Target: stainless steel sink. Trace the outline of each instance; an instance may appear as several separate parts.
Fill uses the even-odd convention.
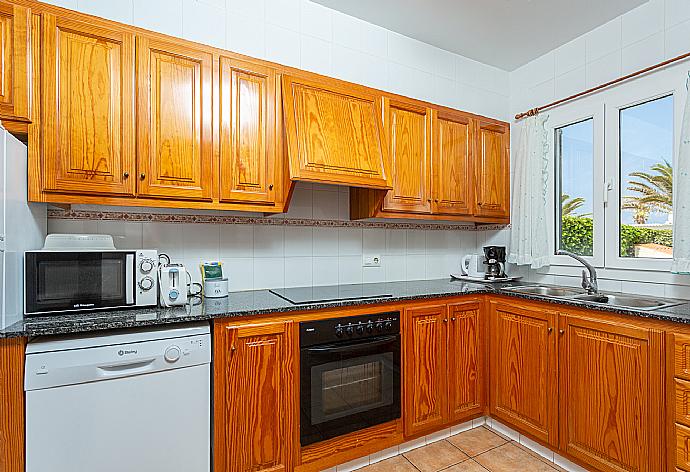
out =
[[[609,306],[613,306],[646,310],[654,310],[679,305],[686,302],[683,301],[658,298],[635,296],[630,295],[602,293],[595,295],[584,294],[573,296],[572,299],[577,300],[604,304]]]
[[[522,286],[506,288],[503,290],[519,293],[544,296],[557,297],[570,297],[585,293],[583,291],[575,288],[557,287],[537,285],[535,286]]]

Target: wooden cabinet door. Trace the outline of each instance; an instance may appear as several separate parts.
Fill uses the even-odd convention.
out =
[[[71,193],[111,195],[134,195],[135,163],[134,126],[134,35],[117,30],[44,14],[42,46],[43,54],[43,190]]]
[[[431,155],[431,109],[405,102],[399,102],[385,99],[385,124],[388,138],[393,187],[385,196],[382,206],[383,211],[394,211],[410,213],[431,213],[430,163]]]
[[[510,145],[509,128],[508,124],[499,124],[476,120],[475,161],[476,215],[488,217],[507,218],[510,213]]]
[[[445,304],[405,310],[404,358],[403,387],[403,415],[405,435],[409,436],[435,429],[447,422],[446,403],[446,374],[447,330],[448,318]]]
[[[212,168],[212,95],[211,84],[212,54],[207,52],[141,36],[137,36],[137,97],[138,193],[143,196],[197,200],[210,200],[212,196],[213,181]]]
[[[560,319],[560,393],[561,449],[602,471],[651,471],[662,470],[661,434],[664,405],[661,395],[663,388],[662,333],[645,328],[569,315]]]
[[[473,134],[470,116],[462,112],[436,111],[433,123],[433,138],[432,181],[433,213],[453,215],[471,215],[474,211],[473,146]]]
[[[545,310],[542,306],[491,301],[490,306],[490,319],[491,325],[489,338],[492,385],[490,405],[491,414],[500,420],[508,423],[540,440],[555,446],[557,433],[556,398],[557,383],[556,366],[556,337],[553,331],[556,314]]]
[[[484,345],[481,325],[482,319],[480,309],[482,304],[478,301],[471,301],[448,305],[449,328],[448,335],[448,365],[447,369],[448,387],[449,419],[450,423],[456,423],[472,415],[480,414],[484,407]]]
[[[31,120],[30,109],[32,89],[31,70],[32,59],[31,48],[31,11],[25,7],[3,2],[0,5],[0,48],[2,55],[2,61],[0,65],[0,118],[27,121]]]
[[[275,203],[277,188],[280,184],[276,179],[276,77],[275,71],[271,68],[228,58],[220,57],[220,167],[221,171],[220,186],[220,200],[230,202],[246,202],[262,204]]]
[[[25,448],[24,433],[25,429],[24,408],[24,355],[26,342],[24,338],[16,338],[12,339],[0,339],[0,472],[25,472]]]
[[[282,79],[283,108],[290,164],[290,174],[293,179],[370,188],[391,189],[388,155],[382,121],[382,97],[377,91],[353,84],[347,84],[331,79],[311,80],[285,75]]]
[[[293,322],[280,322],[238,326],[216,321],[214,328],[214,471],[293,471],[296,424],[294,418],[295,405],[298,400],[295,390],[295,354]]]

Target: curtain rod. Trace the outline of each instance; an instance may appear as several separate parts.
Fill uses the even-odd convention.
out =
[[[625,81],[635,77],[666,66],[676,62],[681,61],[690,57],[690,52],[683,54],[675,57],[645,68],[605,83],[575,94],[529,110],[515,115],[515,120],[519,120],[526,117],[533,116],[545,110],[592,93]]]

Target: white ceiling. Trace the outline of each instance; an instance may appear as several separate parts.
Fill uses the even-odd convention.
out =
[[[510,71],[642,4],[649,0],[312,0],[328,7],[455,53]]]

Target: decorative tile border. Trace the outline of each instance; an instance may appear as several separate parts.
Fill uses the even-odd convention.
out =
[[[242,224],[280,226],[344,227],[361,228],[405,229],[440,230],[471,231],[498,230],[508,228],[510,225],[485,225],[477,227],[471,224],[463,225],[405,222],[356,221],[317,219],[255,217],[249,216],[234,216],[164,213],[80,210],[65,210],[53,208],[48,208],[48,219],[147,222],[154,222],[186,224]]]

